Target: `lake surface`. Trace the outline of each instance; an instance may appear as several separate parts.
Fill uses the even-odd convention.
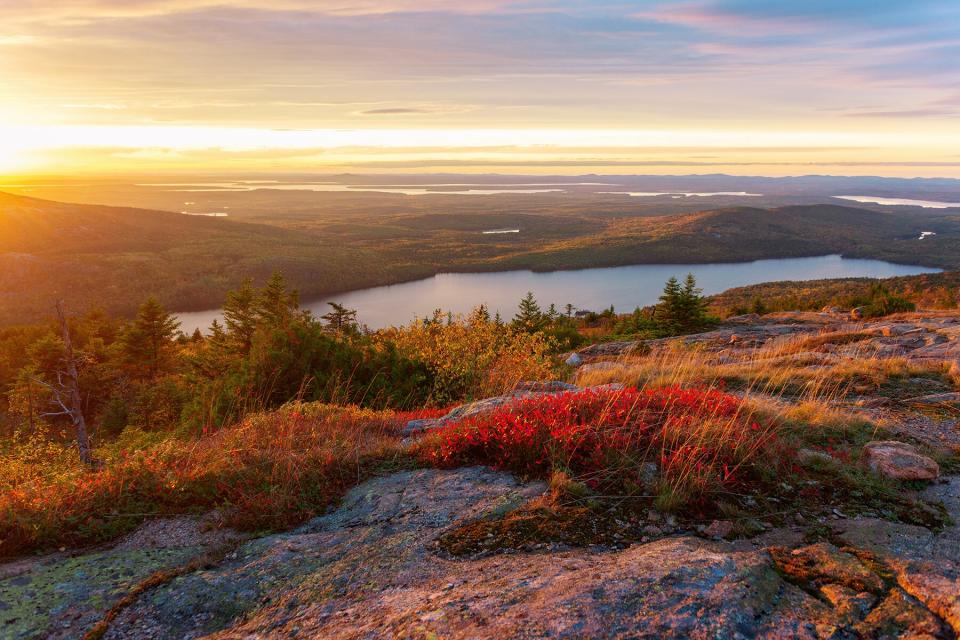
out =
[[[666,280],[673,275],[681,279],[688,273],[694,273],[705,294],[714,294],[733,287],[783,280],[806,280],[849,277],[887,277],[939,272],[939,269],[889,263],[876,260],[849,259],[831,255],[818,257],[763,260],[745,263],[644,265],[537,273],[529,271],[513,271],[494,273],[448,273],[417,281],[338,294],[304,304],[318,316],[330,311],[327,302],[334,301],[358,311],[359,320],[374,329],[411,322],[416,317],[428,317],[436,307],[456,313],[466,313],[481,303],[487,304],[492,316],[498,310],[506,320],[514,315],[519,300],[529,291],[533,292],[544,309],[553,302],[560,311],[568,302],[577,308],[599,311],[612,305],[621,313],[656,302]],[[189,333],[198,327],[204,330],[216,319],[222,319],[219,310],[179,313],[183,331]]]
[[[887,197],[871,196],[833,196],[840,199],[849,200],[862,203],[874,203],[884,205],[914,206],[918,207],[940,209],[960,207],[960,203],[952,202],[937,201]]]

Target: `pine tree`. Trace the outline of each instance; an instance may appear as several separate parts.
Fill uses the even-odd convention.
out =
[[[547,323],[547,319],[541,310],[532,292],[528,292],[526,296],[520,301],[518,311],[512,322],[515,327],[522,330],[530,333],[534,333],[543,329]]]
[[[697,329],[704,325],[706,321],[706,312],[707,304],[702,295],[702,289],[697,287],[695,278],[692,273],[688,273],[685,279],[683,288],[681,292],[681,328],[688,331]]]
[[[136,318],[123,335],[123,350],[128,361],[149,380],[153,380],[165,366],[170,349],[178,332],[180,324],[155,298],[150,297],[140,307]]]
[[[568,302],[565,306],[566,315],[569,319],[570,318],[572,317],[575,309],[574,305]]]
[[[258,293],[255,306],[258,321],[265,326],[273,328],[288,326],[293,318],[294,313],[299,307],[299,295],[294,291],[289,291],[284,276],[277,270]]]
[[[659,303],[656,310],[656,319],[658,324],[664,328],[671,331],[675,331],[679,328],[683,314],[682,307],[682,289],[676,277],[671,276],[665,284],[663,292],[659,298]]]
[[[327,322],[327,327],[339,333],[346,332],[350,332],[356,328],[357,320],[356,322],[357,311],[347,308],[339,303],[329,302],[328,304],[333,310],[320,317]]]
[[[250,279],[245,279],[239,288],[228,292],[223,309],[224,321],[228,332],[235,342],[240,353],[244,355],[249,353],[257,326],[257,293],[253,287]]]

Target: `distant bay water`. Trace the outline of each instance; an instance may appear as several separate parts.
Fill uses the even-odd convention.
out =
[[[506,320],[513,316],[520,298],[531,290],[544,309],[553,302],[560,311],[568,302],[577,308],[598,311],[613,305],[619,313],[655,303],[667,279],[693,273],[706,294],[715,294],[730,288],[775,281],[857,277],[879,278],[940,272],[940,269],[829,255],[817,257],[776,259],[739,263],[683,264],[655,264],[549,272],[515,271],[483,273],[445,273],[421,280],[342,293],[307,302],[304,306],[318,316],[329,311],[328,302],[337,302],[358,311],[359,320],[373,329],[409,323],[418,317],[427,317],[437,308],[456,313],[467,313],[481,303],[486,304],[492,314],[499,311]],[[220,309],[178,313],[183,331],[206,330],[215,319],[222,319]]]

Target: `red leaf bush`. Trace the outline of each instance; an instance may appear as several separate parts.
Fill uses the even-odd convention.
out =
[[[595,490],[656,497],[663,508],[675,508],[750,481],[753,460],[775,439],[771,425],[760,426],[739,398],[714,389],[667,387],[638,390],[634,388],[588,390],[524,399],[486,414],[473,417],[445,427],[425,445],[424,455],[431,464],[448,467],[464,464],[483,464],[527,475],[545,477],[557,469],[571,474]]]

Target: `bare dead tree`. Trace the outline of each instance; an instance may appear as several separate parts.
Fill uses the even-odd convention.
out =
[[[78,379],[78,372],[71,337],[62,302],[57,300],[56,307],[64,347],[63,352],[64,371],[56,370],[57,383],[51,384],[40,380],[36,381],[51,392],[51,401],[57,410],[41,414],[42,417],[51,417],[62,416],[69,417],[73,425],[80,458],[84,464],[95,465],[87,432],[86,423],[82,408],[82,401]]]

